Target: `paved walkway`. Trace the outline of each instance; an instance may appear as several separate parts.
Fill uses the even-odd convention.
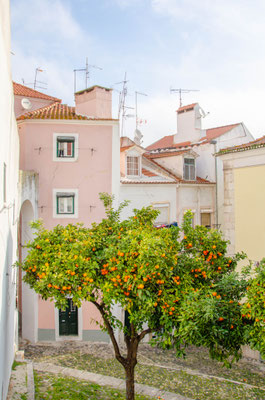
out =
[[[75,378],[79,380],[83,380],[103,386],[111,387],[120,390],[124,390],[126,389],[124,380],[112,377],[80,370],[58,366],[51,363],[39,362],[33,363],[25,360],[25,361],[22,365],[18,365],[12,373],[7,400],[16,400],[21,399],[21,395],[26,395],[28,400],[34,400],[35,396],[34,385],[33,370],[40,372],[45,372],[58,375],[60,374],[66,376]],[[166,400],[193,400],[174,393],[160,390],[154,387],[140,384],[135,384],[135,393],[156,398],[160,398]]]
[[[33,367],[35,371],[41,372],[45,372],[55,374],[59,374],[75,378],[79,380],[83,380],[95,383],[101,386],[106,386],[122,390],[126,389],[124,380],[112,377],[80,370],[58,366],[50,363],[39,362],[41,363],[34,363]],[[135,384],[135,392],[138,394],[142,394],[147,396],[161,398],[165,400],[193,400],[186,397],[181,396],[174,393],[160,390],[154,387],[149,386],[140,384]]]

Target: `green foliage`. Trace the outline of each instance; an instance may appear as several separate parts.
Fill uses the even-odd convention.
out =
[[[146,325],[157,334],[156,339],[164,348],[174,346],[179,354],[186,345],[191,344],[208,347],[212,357],[223,360],[231,356],[236,360],[240,355],[240,346],[248,341],[249,329],[242,318],[242,301],[245,296],[248,276],[246,270],[241,276],[234,271],[238,261],[246,257],[243,253],[230,257],[226,256],[227,243],[218,231],[211,231],[199,225],[194,229],[191,225],[191,212],[185,215],[182,228],[156,229],[153,224],[158,212],[149,207],[134,211],[134,216],[120,222],[120,212],[128,203],[123,203],[116,211],[113,207],[113,197],[102,193],[101,198],[104,203],[107,217],[100,223],[87,228],[80,224],[63,226],[58,225],[52,230],[48,231],[39,223],[33,225],[36,230],[35,239],[27,245],[29,251],[27,257],[21,266],[26,273],[24,279],[30,286],[45,299],[54,299],[57,307],[65,308],[67,296],[71,296],[74,303],[79,306],[84,299],[99,304],[112,327],[119,327],[128,335],[128,328],[115,318],[111,311],[113,306],[118,304],[128,312],[130,323],[139,334]]]
[[[247,299],[244,304],[242,317],[245,325],[248,329],[249,342],[253,349],[259,350],[263,358],[265,355],[265,258],[256,267],[254,270],[252,279],[248,282],[247,291]]]

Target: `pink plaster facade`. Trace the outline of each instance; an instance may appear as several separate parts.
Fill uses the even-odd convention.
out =
[[[41,329],[55,329],[55,311],[54,302],[46,301],[42,300],[39,295],[38,304],[38,328]]]
[[[83,122],[67,123],[69,121],[63,121],[55,122],[48,120],[40,121],[36,120],[34,121],[26,121],[19,125],[20,141],[21,145],[20,160],[20,168],[27,171],[33,170],[39,174],[39,217],[43,219],[46,228],[50,229],[59,223],[65,225],[69,223],[83,222],[87,227],[93,222],[99,222],[102,218],[104,214],[103,206],[99,199],[99,192],[112,192],[112,125],[98,125],[97,121],[89,125],[88,121]],[[53,218],[54,205],[53,189],[74,189],[78,190],[78,205],[77,203],[78,214],[78,218]],[[63,160],[58,161],[53,161],[54,149],[54,134],[74,134],[78,135],[78,157],[76,161],[70,162]]]
[[[17,117],[24,114],[27,110],[24,109],[21,103],[22,99],[26,98],[29,100],[30,100],[32,106],[30,110],[31,111],[47,106],[53,103],[54,103],[54,101],[42,99],[34,98],[27,96],[18,96],[16,95],[14,100],[14,104],[15,116]]]
[[[34,171],[38,176],[38,210],[39,218],[43,219],[45,228],[51,229],[58,224],[64,225],[81,222],[86,226],[90,226],[92,222],[100,222],[104,216],[104,208],[99,198],[99,192],[106,192],[114,195],[118,198],[120,172],[119,167],[119,130],[118,121],[111,119],[111,90],[104,91],[101,87],[99,93],[93,90],[78,96],[81,101],[83,109],[82,115],[91,115],[91,110],[101,110],[101,118],[86,119],[69,119],[33,118],[18,120],[18,125],[20,140],[20,169],[24,171]],[[37,340],[62,340],[59,334],[59,314],[55,307],[53,302],[42,300],[38,295]],[[100,326],[95,321],[101,322],[100,314],[92,303],[84,302],[78,312],[78,332],[77,339],[102,341],[108,341],[108,336],[100,330]],[[55,192],[75,191],[75,215],[58,215]],[[68,136],[75,138],[75,157],[71,159],[57,158],[57,136],[61,137]],[[42,100],[30,99],[34,105],[41,104]],[[32,325],[32,330],[37,328]],[[17,99],[17,105],[21,99]],[[105,108],[106,114],[102,113]]]

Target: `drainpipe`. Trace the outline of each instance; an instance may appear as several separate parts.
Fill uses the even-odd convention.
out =
[[[216,226],[218,230],[218,192],[217,187],[218,189],[217,174],[217,158],[215,155],[215,173],[216,187],[216,191],[215,195],[216,199],[216,208],[215,212],[216,216]],[[215,140],[211,140],[210,144],[214,144],[214,154],[218,153],[217,152],[217,147],[216,149],[217,141]]]

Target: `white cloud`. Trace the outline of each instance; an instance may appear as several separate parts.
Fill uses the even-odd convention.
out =
[[[47,37],[54,36],[54,40],[56,41],[57,35],[62,38],[67,39],[79,39],[82,37],[83,33],[81,28],[77,21],[73,18],[70,7],[66,3],[60,0],[28,0],[27,2],[19,0],[16,0],[12,8],[12,24],[21,30],[21,31],[31,33],[35,38],[39,33],[46,34]]]
[[[209,29],[213,32],[219,31],[225,34],[230,34],[247,39],[251,37],[259,35],[265,32],[264,19],[265,4],[263,0],[252,0],[254,1],[243,0],[239,1],[235,0],[199,0],[151,0],[153,10],[158,13],[180,21],[191,22],[195,25],[200,25],[205,29]]]

